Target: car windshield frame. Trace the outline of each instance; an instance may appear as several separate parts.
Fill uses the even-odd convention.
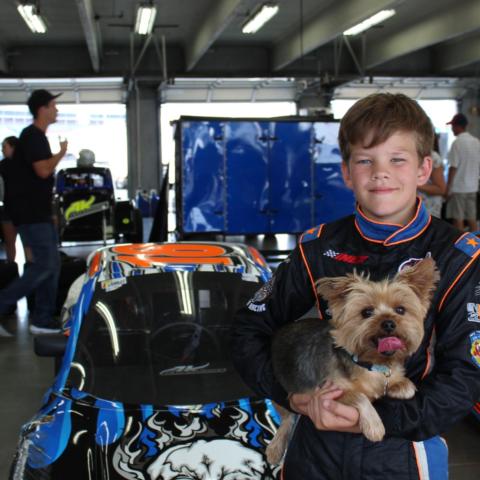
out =
[[[186,405],[232,400],[254,395],[235,372],[230,356],[229,342],[234,312],[252,297],[263,283],[259,276],[243,273],[176,270],[102,280],[98,281],[88,309],[84,314],[66,385],[97,397],[131,404]]]

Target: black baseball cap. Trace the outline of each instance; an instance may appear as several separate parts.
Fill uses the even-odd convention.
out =
[[[447,125],[457,125],[463,127],[464,127],[468,124],[468,120],[466,116],[465,115],[461,113],[456,113],[458,114],[455,114],[451,120],[452,121],[447,122]]]
[[[61,93],[55,95],[48,91],[44,89],[39,89],[33,91],[28,99],[27,104],[31,113],[35,116],[39,108],[43,106],[47,106],[50,101],[60,96]]]

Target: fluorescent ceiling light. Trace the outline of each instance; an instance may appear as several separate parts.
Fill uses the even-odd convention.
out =
[[[151,34],[157,11],[156,7],[153,5],[140,5],[137,10],[135,26],[135,31],[137,34],[144,35]]]
[[[385,20],[392,16],[396,13],[394,9],[388,10],[383,10],[368,18],[362,22],[343,32],[344,35],[349,35],[351,36],[356,35]]]
[[[278,5],[264,4],[249,18],[242,28],[242,32],[246,34],[250,34],[256,32],[277,13],[279,9]]]
[[[19,4],[17,9],[29,28],[33,33],[45,33],[47,29],[45,23],[43,19],[40,15],[37,8],[35,4]]]

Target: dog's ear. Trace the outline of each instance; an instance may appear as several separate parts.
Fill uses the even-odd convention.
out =
[[[427,257],[411,267],[406,268],[397,274],[396,280],[407,282],[421,300],[428,303],[431,299],[438,283],[440,279],[440,274],[436,266],[435,262],[431,257]]]
[[[354,280],[354,275],[345,275],[347,276],[331,277],[326,277],[319,280],[315,284],[317,293],[323,297],[329,304],[333,304],[337,301],[343,301],[348,293],[350,286]]]

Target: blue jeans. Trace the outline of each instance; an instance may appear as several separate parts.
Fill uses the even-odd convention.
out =
[[[58,249],[58,235],[55,227],[52,223],[18,224],[17,230],[25,247],[30,247],[32,254],[32,263],[24,271],[23,275],[14,281],[4,289],[0,291],[0,314],[5,314],[9,306],[33,292],[35,293],[35,306],[32,315],[32,324],[41,327],[50,326],[56,307],[56,300],[60,267],[60,257]]]

